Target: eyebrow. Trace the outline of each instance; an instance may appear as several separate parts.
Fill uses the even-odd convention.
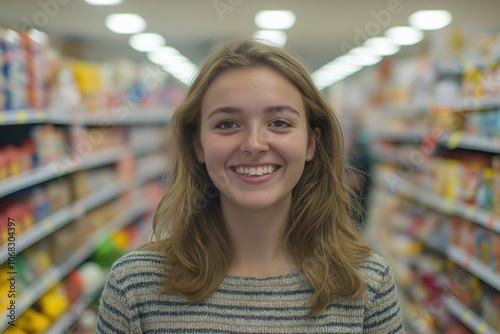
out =
[[[291,112],[295,114],[300,118],[300,114],[297,110],[292,107],[288,105],[278,105],[274,106],[271,106],[264,109],[265,114],[271,113],[275,114],[278,113]],[[208,119],[217,114],[222,113],[231,114],[235,114],[242,113],[242,109],[241,108],[225,106],[226,107],[220,107],[213,110],[209,115],[207,119]]]

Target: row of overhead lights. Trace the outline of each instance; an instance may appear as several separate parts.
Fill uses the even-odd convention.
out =
[[[111,14],[106,19],[106,26],[112,31],[119,34],[131,34],[129,41],[131,47],[140,52],[147,52],[147,56],[150,61],[163,67],[164,70],[188,86],[190,80],[197,71],[197,67],[177,50],[170,46],[166,46],[166,41],[162,36],[156,33],[145,33],[147,25],[145,20],[137,14]],[[268,10],[257,13],[255,17],[255,24],[259,29],[253,35],[253,37],[262,41],[282,46],[286,44],[287,36],[284,30],[291,28],[295,23],[296,18],[293,12],[287,11]],[[91,5],[117,5],[124,0],[84,0]]]
[[[384,56],[392,55],[398,52],[402,46],[415,44],[421,41],[424,35],[422,30],[435,30],[440,29],[448,25],[452,20],[451,14],[445,10],[424,10],[413,13],[408,20],[411,26],[406,26],[394,27],[387,30],[384,37],[376,37],[366,40],[363,45],[352,49],[346,54],[341,56],[326,64],[312,74],[314,80],[317,86],[322,89],[331,85],[358,71],[364,67],[370,66],[376,64],[381,61]]]
[[[131,47],[140,52],[147,52],[147,56],[150,61],[163,67],[164,70],[169,73],[182,82],[188,85],[189,81],[198,70],[194,64],[177,50],[170,46],[166,46],[166,41],[162,36],[156,33],[145,33],[147,25],[145,20],[137,14],[111,14],[106,19],[106,26],[112,31],[119,34],[131,34],[129,41]],[[253,37],[262,41],[272,43],[283,47],[286,42],[287,36],[284,30],[291,28],[295,23],[295,16],[293,12],[289,11],[260,11],[255,17],[255,23],[259,29],[253,35]],[[116,5],[122,2],[122,0],[84,0],[91,5]]]
[[[146,21],[140,16],[136,14],[111,14],[106,18],[105,25],[112,31],[118,34],[130,34],[129,45],[137,51],[147,53],[147,56],[150,61],[160,66],[174,77],[188,86],[190,80],[198,70],[196,65],[174,48],[166,45],[166,40],[160,35],[156,33],[144,32],[147,27]],[[84,0],[91,5],[116,5],[122,2],[122,0]]]
[[[260,30],[257,30],[253,35],[253,37],[262,41],[277,45],[282,47],[286,44],[287,36],[285,30],[290,29],[295,24],[296,18],[293,12],[286,10],[265,10],[257,13],[254,20],[256,25]]]

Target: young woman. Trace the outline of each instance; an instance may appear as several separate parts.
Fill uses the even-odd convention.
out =
[[[300,61],[282,49],[252,41],[225,44],[205,60],[184,101],[171,119],[169,143],[173,162],[166,193],[158,207],[153,221],[155,241],[123,257],[114,264],[102,296],[97,333],[404,333],[392,273],[385,260],[371,252],[350,217],[351,203],[344,175],[345,168],[341,129],[333,111],[314,85],[307,71]]]

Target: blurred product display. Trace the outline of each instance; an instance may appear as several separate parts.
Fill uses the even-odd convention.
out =
[[[0,28],[0,179],[0,304],[2,317],[0,331],[6,333],[95,333],[97,300],[107,278],[109,268],[116,259],[145,242],[151,229],[151,215],[164,190],[162,179],[167,171],[167,158],[164,153],[165,126],[169,120],[174,103],[179,103],[179,86],[167,83],[165,72],[156,70],[154,66],[136,64],[125,60],[103,63],[94,63],[65,57],[56,52],[45,35],[35,31],[23,32]],[[8,326],[11,301],[15,300],[16,326]],[[15,290],[7,279],[14,271],[15,275]]]
[[[366,228],[367,235],[376,249],[390,260],[398,284],[407,330],[416,333],[500,333],[500,177],[500,75],[500,69],[496,63],[500,58],[500,35],[489,35],[484,38],[469,38],[456,31],[449,34],[449,48],[446,53],[436,55],[429,52],[401,62],[386,63],[386,69],[373,76],[382,81],[365,107],[370,141],[369,153],[371,158],[373,186],[370,190]]]
[[[131,46],[138,52],[151,51],[140,64],[117,53],[115,60],[97,61],[74,56],[79,52],[63,52],[86,47],[71,38],[60,45],[42,31],[26,27],[16,30],[10,23],[0,22],[0,207],[0,332],[8,334],[62,333],[79,334],[95,333],[100,295],[114,261],[151,240],[152,216],[165,190],[165,176],[168,171],[167,126],[174,110],[181,102],[196,66],[170,45],[172,40],[156,34],[161,48]],[[407,37],[394,46],[370,30],[387,28],[400,21],[399,8],[424,5],[388,1],[386,9],[370,10],[372,20],[350,28],[352,46],[343,41],[338,46],[345,53],[312,73],[314,81],[332,103],[341,121],[345,141],[348,185],[359,205],[351,214],[376,251],[390,262],[396,282],[407,334],[500,334],[500,35],[497,30],[446,25],[431,33],[417,30],[422,41],[398,56],[401,46],[410,44]],[[236,1],[213,1],[214,15],[226,24],[245,11],[258,5]],[[206,52],[217,41],[232,35],[209,37],[206,31],[202,41],[185,41],[178,37],[172,44],[192,44]],[[288,37],[274,18],[267,33]],[[52,17],[40,1],[33,19]],[[297,26],[289,28],[291,41],[304,20],[297,14]],[[15,326],[8,326],[13,304],[15,300]],[[69,11],[71,5],[51,1],[51,5]],[[96,44],[95,48],[114,50],[115,45]],[[384,47],[376,55],[370,45]],[[111,6],[122,1],[104,1]],[[357,59],[365,62],[361,65],[351,63]],[[489,10],[492,3],[479,5]]]

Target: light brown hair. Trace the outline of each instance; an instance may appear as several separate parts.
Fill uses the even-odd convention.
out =
[[[314,290],[310,315],[320,314],[337,297],[359,298],[364,290],[364,279],[356,266],[369,257],[371,250],[362,237],[350,214],[352,204],[345,178],[345,166],[342,134],[339,122],[331,107],[314,84],[305,66],[295,57],[281,48],[250,40],[239,42],[231,42],[219,47],[206,58],[188,91],[185,101],[178,107],[171,120],[168,143],[172,165],[168,179],[166,192],[161,201],[154,216],[153,226],[155,242],[148,244],[144,248],[160,250],[165,253],[169,263],[163,292],[184,294],[190,301],[199,302],[206,300],[218,287],[225,277],[231,258],[230,240],[222,219],[219,197],[204,165],[197,162],[194,143],[199,139],[201,102],[209,85],[219,74],[228,69],[261,65],[269,66],[283,75],[299,90],[305,102],[309,131],[317,127],[321,130],[313,160],[306,163],[302,177],[293,190],[291,210],[283,239]]]

